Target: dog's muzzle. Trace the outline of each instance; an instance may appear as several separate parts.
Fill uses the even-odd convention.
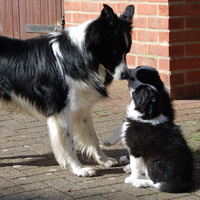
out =
[[[122,80],[129,80],[130,76],[128,69],[127,71],[122,72],[121,77]]]

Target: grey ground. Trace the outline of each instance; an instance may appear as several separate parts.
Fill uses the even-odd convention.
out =
[[[200,119],[200,99],[195,100],[178,100],[174,101],[174,106],[176,110],[176,123],[180,125],[189,144],[194,153],[195,161],[195,183],[196,191],[192,193],[186,193],[174,194],[162,193],[155,189],[149,188],[135,188],[129,184],[125,184],[124,180],[128,175],[124,173],[121,166],[110,168],[105,168],[97,165],[91,160],[86,160],[78,151],[78,156],[83,164],[87,166],[92,165],[97,171],[97,176],[92,178],[86,177],[77,177],[71,173],[68,169],[64,170],[59,167],[54,158],[50,145],[47,128],[45,123],[22,113],[18,110],[10,111],[4,105],[0,104],[0,200],[45,199],[79,199],[102,200],[117,199],[121,200],[138,199],[166,200],[171,199],[191,200],[200,199]],[[97,104],[94,108],[93,117],[94,115],[94,123],[100,143],[106,154],[112,157],[118,158],[126,153],[126,149],[120,144],[110,147],[103,146],[103,140],[107,138],[112,134],[123,118],[126,106],[130,99],[126,81],[115,82],[110,89],[110,98]]]

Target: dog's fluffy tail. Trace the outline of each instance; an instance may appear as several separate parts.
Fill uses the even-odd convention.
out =
[[[165,182],[160,182],[155,184],[154,183],[154,187],[158,189],[162,192],[175,193],[190,192],[191,192],[193,188],[193,184],[191,183],[183,183],[179,185],[172,185]]]

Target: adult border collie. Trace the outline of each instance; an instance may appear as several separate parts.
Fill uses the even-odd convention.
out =
[[[126,119],[118,129],[114,136],[113,136],[104,143],[110,145],[116,143],[119,138],[123,138],[128,148],[130,157],[130,169],[131,175],[125,179],[125,183],[133,184],[136,187],[154,187],[163,192],[169,192],[173,193],[182,192],[189,192],[192,190],[193,182],[193,159],[192,154],[183,136],[179,127],[173,123],[174,113],[169,95],[165,89],[163,83],[160,78],[158,73],[154,68],[146,66],[142,66],[130,70],[130,77],[129,86],[132,99],[131,103],[127,106]],[[140,174],[145,174],[147,179],[140,179]],[[122,157],[121,161],[125,161],[126,157]]]
[[[86,152],[88,156],[93,156],[98,163],[107,166],[112,166],[116,164],[116,160],[107,157],[100,148],[96,134],[93,125],[91,114],[91,107],[95,102],[108,96],[106,87],[112,82],[113,78],[118,80],[127,78],[129,74],[126,63],[126,55],[129,51],[131,46],[131,39],[132,19],[134,12],[134,5],[127,6],[122,15],[119,18],[108,5],[104,5],[99,18],[84,23],[76,27],[71,27],[66,29],[62,32],[49,34],[47,35],[26,40],[12,39],[5,37],[0,37],[0,97],[7,102],[14,101],[35,114],[46,118],[52,147],[56,159],[60,166],[65,168],[69,164],[74,174],[81,176],[92,176],[96,173],[94,169],[87,167],[84,168],[78,160],[74,147],[73,134],[77,134],[82,150]]]

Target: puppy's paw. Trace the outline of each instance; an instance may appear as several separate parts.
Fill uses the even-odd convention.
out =
[[[131,173],[131,168],[129,163],[128,165],[126,165],[123,169],[123,171],[127,173]]]
[[[107,139],[103,141],[104,145],[107,146],[112,146],[113,144],[111,143],[113,142],[108,139]]]
[[[95,175],[96,175],[96,170],[92,168],[88,167],[84,167],[86,168],[83,168],[79,170],[74,171],[74,175],[75,174],[80,177],[91,177]]]
[[[128,177],[123,181],[128,184],[132,184],[135,179],[134,179],[130,176]]]
[[[153,181],[144,179],[136,179],[132,182],[133,186],[134,186],[138,188],[145,187],[143,188],[149,187],[153,187],[154,185]]]

